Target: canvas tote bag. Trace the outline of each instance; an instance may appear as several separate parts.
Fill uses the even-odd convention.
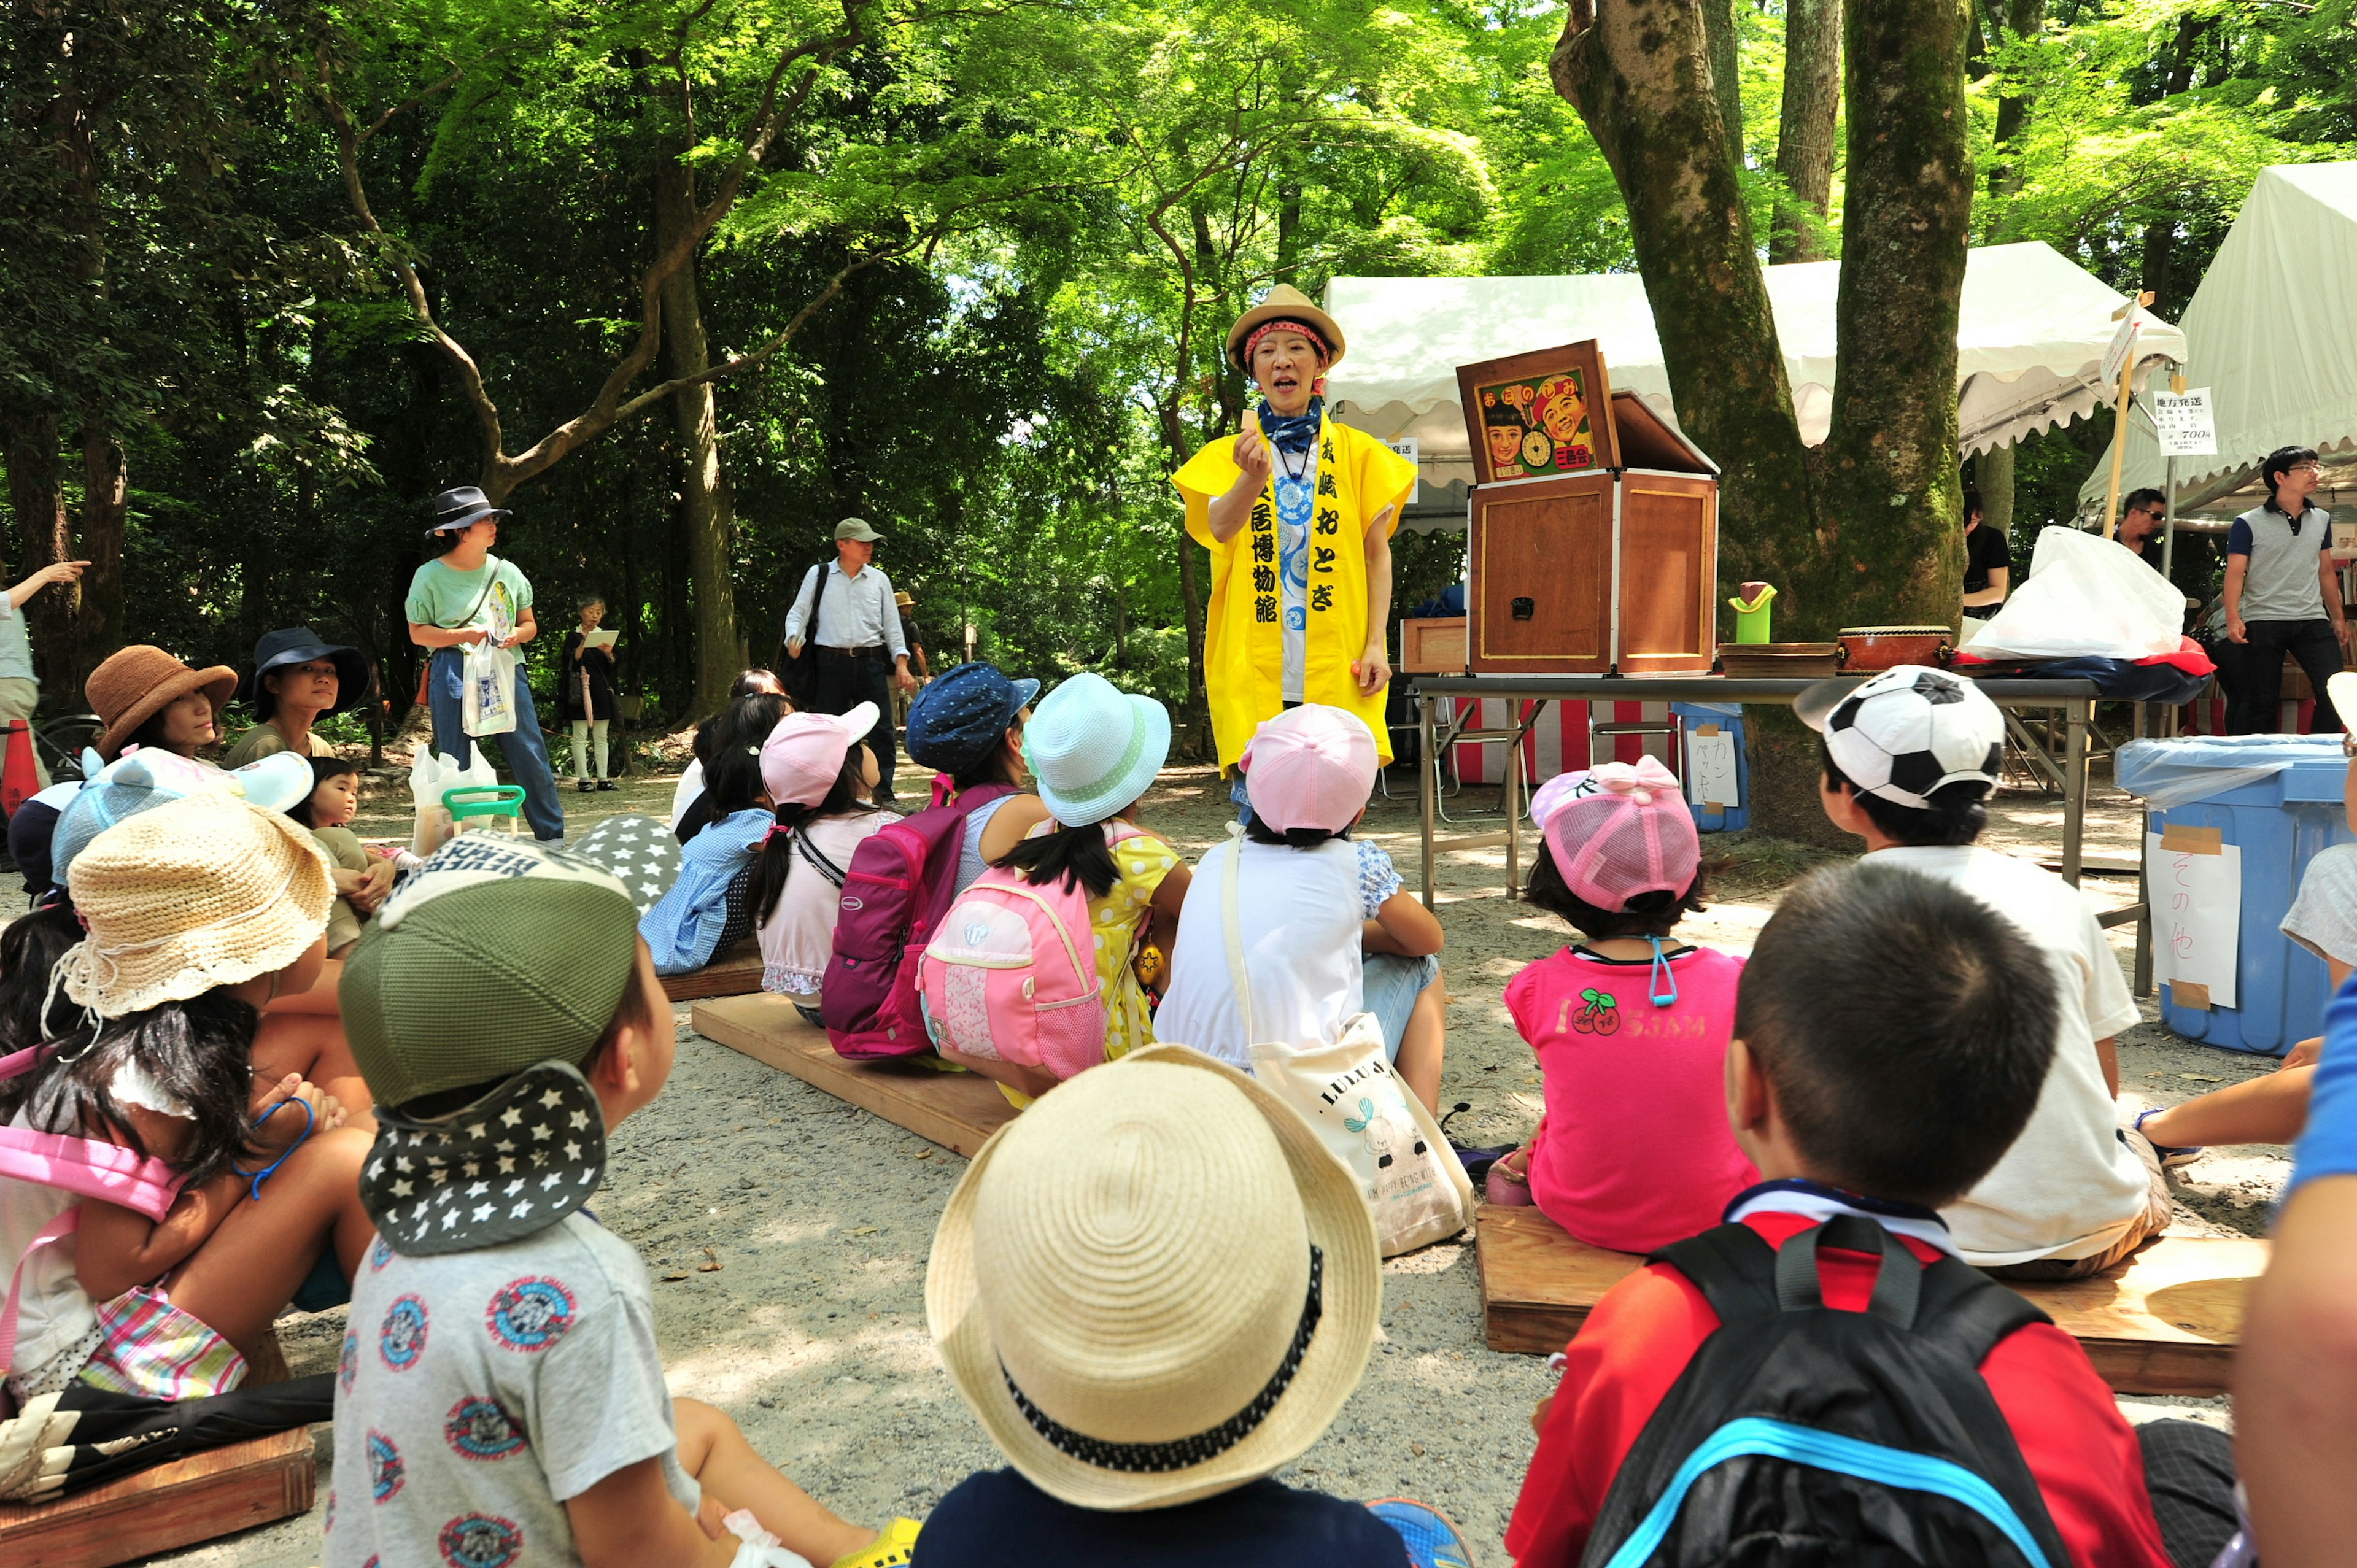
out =
[[[1222,905],[1227,956],[1255,1078],[1272,1089],[1318,1132],[1325,1144],[1356,1176],[1375,1223],[1383,1256],[1394,1256],[1459,1234],[1471,1223],[1474,1197],[1471,1182],[1429,1111],[1398,1079],[1386,1056],[1380,1025],[1372,1013],[1361,1012],[1347,1021],[1340,1040],[1305,1046],[1257,1038],[1240,920],[1241,843],[1232,835],[1223,874]]]

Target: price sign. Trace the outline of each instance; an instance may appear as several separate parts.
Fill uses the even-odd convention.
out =
[[[2214,456],[2218,450],[2211,388],[2199,388],[2179,394],[2157,390],[2151,396],[2152,413],[2160,453],[2165,456]]]
[[[1384,441],[1385,445],[1412,464],[1420,463],[1420,437],[1405,436]],[[1420,499],[1420,468],[1418,478],[1413,483],[1409,493],[1402,506],[1413,506]]]

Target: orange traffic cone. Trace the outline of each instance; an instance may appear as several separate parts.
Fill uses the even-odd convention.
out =
[[[26,721],[14,719],[7,724],[5,762],[0,762],[0,815],[11,816],[22,802],[38,791],[40,787],[35,765],[33,738]]]

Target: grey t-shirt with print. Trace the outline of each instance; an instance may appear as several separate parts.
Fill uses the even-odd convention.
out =
[[[659,1457],[671,1493],[693,1511],[701,1491],[678,1465],[673,1410],[654,1336],[649,1278],[635,1251],[576,1212],[556,1225],[505,1246],[426,1258],[404,1256],[376,1241],[355,1280],[335,1400],[335,1481],[328,1497],[325,1560],[329,1568],[402,1564],[430,1568],[554,1568],[580,1563],[564,1503],[630,1464]]]
[[[2230,527],[2228,553],[2248,558],[2238,609],[2244,621],[2299,621],[2323,618],[2326,613],[2321,596],[2318,554],[2330,546],[2330,517],[2323,509],[2309,505],[2302,514],[2299,533],[2293,534],[2287,515],[2266,504],[2238,516]]]

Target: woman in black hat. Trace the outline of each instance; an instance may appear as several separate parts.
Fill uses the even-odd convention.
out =
[[[362,706],[371,686],[367,663],[356,649],[327,644],[307,627],[271,631],[257,641],[253,671],[240,683],[239,697],[249,703],[257,722],[227,752],[221,765],[231,769],[287,750],[307,757],[332,756],[332,748],[310,728],[321,716]]]

